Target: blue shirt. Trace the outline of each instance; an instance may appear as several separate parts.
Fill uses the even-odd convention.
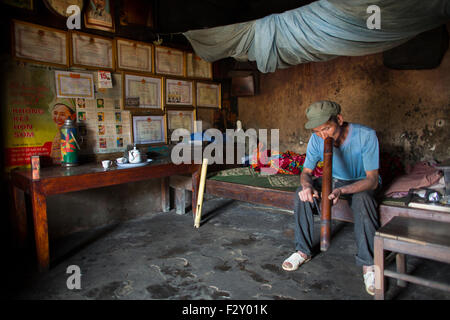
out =
[[[376,132],[370,128],[359,124],[349,123],[349,130],[346,138],[342,145],[337,148],[333,146],[332,171],[332,177],[341,180],[360,180],[366,178],[365,171],[369,171],[379,169],[379,146]],[[316,163],[323,160],[324,140],[313,133],[308,142],[305,162],[304,167],[314,170]]]

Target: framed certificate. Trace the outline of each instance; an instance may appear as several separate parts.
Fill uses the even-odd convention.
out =
[[[85,11],[84,19],[86,28],[96,29],[105,31],[114,32],[115,30],[113,16],[114,18],[114,1],[108,0],[104,0],[100,1],[96,0],[90,0]]]
[[[158,116],[148,115],[146,116],[133,116],[133,139],[135,144],[166,144],[166,135],[165,116]]]
[[[45,27],[21,21],[13,20],[12,31],[12,51],[14,57],[21,60],[45,64],[62,67],[69,67],[69,42],[68,33],[60,30]]]
[[[173,132],[171,131],[181,128],[186,129],[192,133],[194,132],[195,110],[167,110],[168,130],[169,135]]]
[[[197,107],[221,108],[221,84],[216,83],[196,82],[196,103]]]
[[[111,39],[78,32],[71,32],[71,64],[74,66],[89,68],[91,69],[114,70],[115,62],[115,58],[114,41]]]
[[[129,40],[117,38],[116,40],[117,56],[117,69],[122,70],[133,70],[143,72],[151,73],[153,64],[153,47],[151,44]]]
[[[194,53],[186,53],[186,73],[187,77],[194,78],[213,79],[213,75],[212,64],[202,59]]]
[[[184,52],[180,50],[164,47],[159,46],[155,46],[155,73],[176,76],[185,76],[185,65]]]
[[[60,71],[55,71],[56,89],[58,98],[79,98],[94,99],[94,84],[93,75],[89,73],[68,72]]]
[[[165,105],[187,105],[192,106],[194,101],[193,100],[193,81],[176,79],[169,79],[165,78]]]
[[[157,76],[146,76],[134,74],[123,73],[124,93],[124,104],[125,108],[146,108],[150,109],[163,110],[163,102],[162,98],[163,94],[163,85],[162,78]]]

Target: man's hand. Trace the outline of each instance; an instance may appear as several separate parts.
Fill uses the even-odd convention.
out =
[[[336,188],[329,194],[328,198],[329,200],[333,200],[333,205],[334,205],[338,202],[339,198],[339,197],[342,193],[342,190],[340,188]]]
[[[308,201],[312,203],[313,203],[313,197],[315,198],[319,198],[319,194],[318,191],[311,187],[305,187],[307,188],[303,188],[298,194],[301,201]]]

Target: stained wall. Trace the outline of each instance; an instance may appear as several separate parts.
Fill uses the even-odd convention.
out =
[[[381,150],[400,155],[406,164],[422,160],[434,159],[440,161],[450,158],[450,50],[447,50],[440,67],[430,70],[394,70],[383,66],[383,57],[381,53],[362,57],[340,57],[330,61],[304,64],[266,74],[260,74],[260,94],[252,97],[242,97],[238,98],[239,117],[245,128],[276,128],[280,129],[280,151],[291,150],[300,153],[306,152],[306,146],[311,132],[303,127],[306,121],[305,110],[314,101],[327,99],[337,101],[342,107],[342,114],[346,121],[359,123],[375,128],[380,142]]]

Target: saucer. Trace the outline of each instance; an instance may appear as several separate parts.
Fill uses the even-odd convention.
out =
[[[146,161],[138,163],[125,163],[123,164],[117,163],[117,167],[120,168],[131,168],[144,166],[148,164],[153,160],[151,159],[147,159]]]

